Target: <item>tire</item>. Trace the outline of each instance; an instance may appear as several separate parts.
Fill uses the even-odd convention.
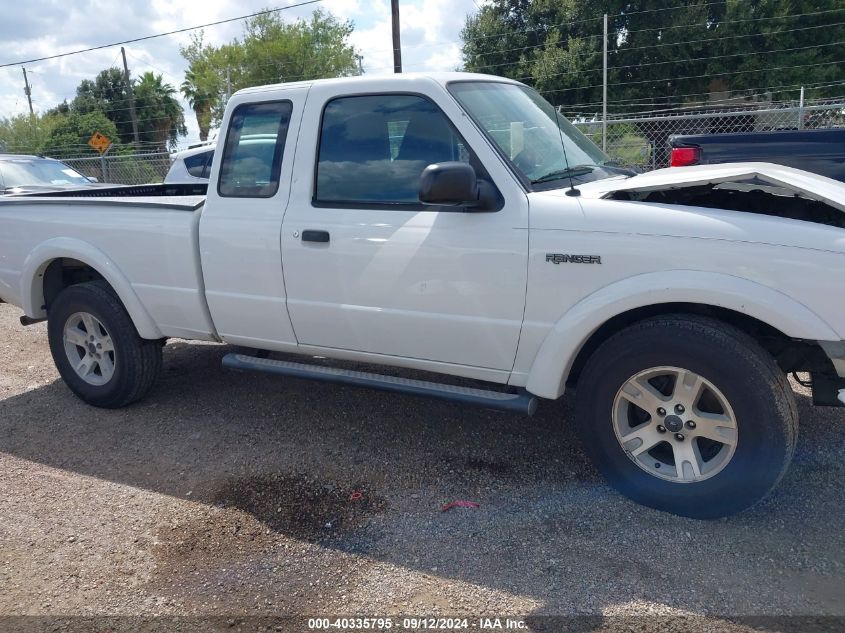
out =
[[[105,281],[95,281],[67,287],[58,295],[48,309],[48,335],[51,352],[60,375],[71,391],[88,404],[103,408],[119,408],[137,401],[147,394],[160,373],[162,364],[162,342],[142,339],[138,334],[131,319],[116,294]]]
[[[588,360],[577,385],[576,412],[578,433],[586,453],[611,484],[634,501],[670,513],[700,519],[714,519],[740,512],[766,497],[781,479],[791,460],[796,442],[798,418],[792,388],[772,357],[754,339],[730,325],[712,319],[690,315],[673,315],[648,319],[625,328],[603,343]]]

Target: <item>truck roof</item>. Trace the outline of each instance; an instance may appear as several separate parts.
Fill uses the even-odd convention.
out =
[[[234,93],[240,95],[261,92],[281,88],[307,87],[320,84],[335,84],[339,86],[346,85],[359,88],[367,83],[381,82],[388,80],[399,84],[417,82],[422,79],[431,80],[443,85],[455,81],[494,81],[522,85],[521,83],[514,80],[498,76],[478,73],[456,72],[414,72],[416,73],[386,74],[368,74],[356,76],[289,82],[244,88]]]

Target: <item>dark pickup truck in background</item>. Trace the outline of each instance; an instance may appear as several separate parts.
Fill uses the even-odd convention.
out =
[[[797,130],[701,135],[688,135],[676,136],[671,139],[671,167],[680,166],[737,162],[769,162],[809,171],[841,181],[845,181],[845,128],[839,129]]]

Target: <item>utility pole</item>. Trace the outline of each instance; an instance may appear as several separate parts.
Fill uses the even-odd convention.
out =
[[[603,105],[602,128],[602,150],[606,153],[607,145],[607,100],[608,78],[608,15],[604,13],[604,30],[603,53]]]
[[[26,69],[22,67],[23,75],[25,84],[25,88],[24,92],[27,97],[28,101],[30,114],[31,118],[34,117],[34,113],[31,96],[31,89],[29,85],[28,80]]]
[[[121,53],[123,61],[124,73],[124,77],[126,85],[129,102],[135,146],[136,150],[140,148],[139,130],[133,90],[131,82],[126,58],[125,49],[121,46]]]
[[[394,73],[402,73],[401,49],[400,30],[399,9],[398,0],[391,0],[392,18],[392,35],[393,43],[394,65]]]
[[[226,91],[224,105],[228,102],[232,95],[232,89],[231,82],[230,69],[227,65],[226,70]]]

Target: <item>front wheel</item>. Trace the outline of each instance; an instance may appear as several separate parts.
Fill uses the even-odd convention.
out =
[[[89,404],[104,408],[118,408],[136,401],[147,393],[160,373],[162,362],[161,342],[142,339],[138,334],[127,312],[110,286],[101,280],[67,287],[55,299],[48,311],[48,338],[53,359],[63,380],[76,395]]]
[[[716,518],[739,512],[765,497],[782,477],[792,457],[797,434],[797,413],[790,385],[772,358],[751,337],[729,325],[702,317],[680,315],[648,319],[624,329],[605,342],[590,358],[579,380],[577,399],[577,426],[584,449],[613,486],[634,500],[657,509],[695,518]]]

